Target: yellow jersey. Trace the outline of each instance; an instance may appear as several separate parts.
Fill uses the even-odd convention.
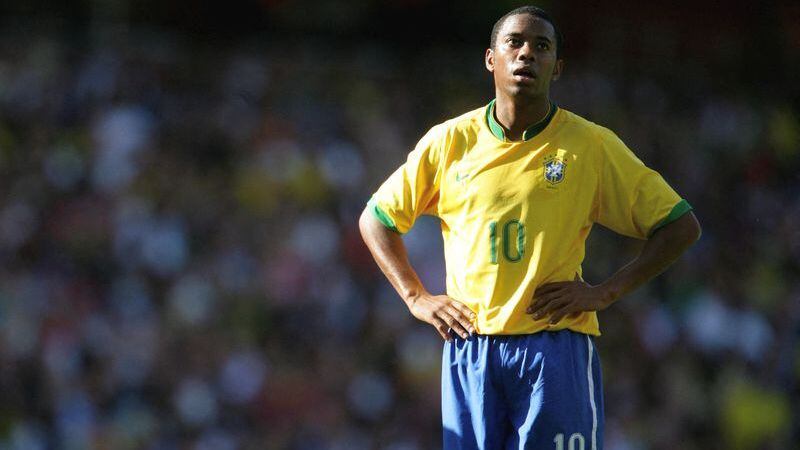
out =
[[[435,126],[426,133],[404,163],[374,192],[368,206],[384,225],[399,233],[406,233],[421,214],[432,215],[440,218],[445,252],[447,295],[463,303],[476,313],[475,326],[479,334],[529,334],[544,330],[568,329],[592,335],[600,335],[596,312],[588,312],[566,317],[556,324],[549,324],[547,316],[537,321],[524,311],[532,302],[535,289],[545,283],[572,280],[580,276],[586,240],[594,223],[598,223],[618,233],[645,240],[657,229],[691,210],[691,206],[676,193],[657,172],[645,166],[612,131],[553,105],[546,119],[525,131],[522,141],[508,141],[493,114],[493,101],[488,105]]]

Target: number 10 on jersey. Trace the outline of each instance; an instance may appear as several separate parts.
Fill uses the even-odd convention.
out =
[[[503,253],[503,257],[508,261],[514,263],[519,262],[523,258],[525,247],[525,225],[518,220],[513,219],[504,223],[500,230],[501,235],[499,237]],[[495,220],[489,223],[490,233],[490,260],[492,264],[498,264],[498,224]]]

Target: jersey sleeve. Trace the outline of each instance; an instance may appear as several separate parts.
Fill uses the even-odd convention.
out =
[[[442,127],[438,126],[433,128],[423,137],[409,154],[406,161],[385,181],[373,195],[367,206],[383,224],[394,231],[403,234],[409,231],[420,215],[436,215],[441,172],[440,165],[444,143],[444,137]]]
[[[620,234],[640,239],[647,239],[658,229],[689,212],[693,208],[675,192],[658,172],[649,168],[612,132],[606,129],[602,129],[600,137],[604,160],[600,172],[597,218],[596,222]]]

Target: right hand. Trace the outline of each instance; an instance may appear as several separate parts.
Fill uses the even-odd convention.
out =
[[[476,318],[475,314],[465,305],[445,295],[433,295],[425,293],[413,298],[409,301],[409,308],[412,314],[418,319],[434,326],[444,340],[450,341],[452,338],[448,332],[448,327],[465,339],[476,332],[472,322]]]

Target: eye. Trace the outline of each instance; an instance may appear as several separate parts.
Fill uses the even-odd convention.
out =
[[[547,50],[551,47],[550,46],[548,43],[544,42],[539,42],[537,45],[537,49],[543,50]]]
[[[517,38],[509,38],[507,41],[507,43],[514,47],[517,47],[522,46],[522,40]]]

